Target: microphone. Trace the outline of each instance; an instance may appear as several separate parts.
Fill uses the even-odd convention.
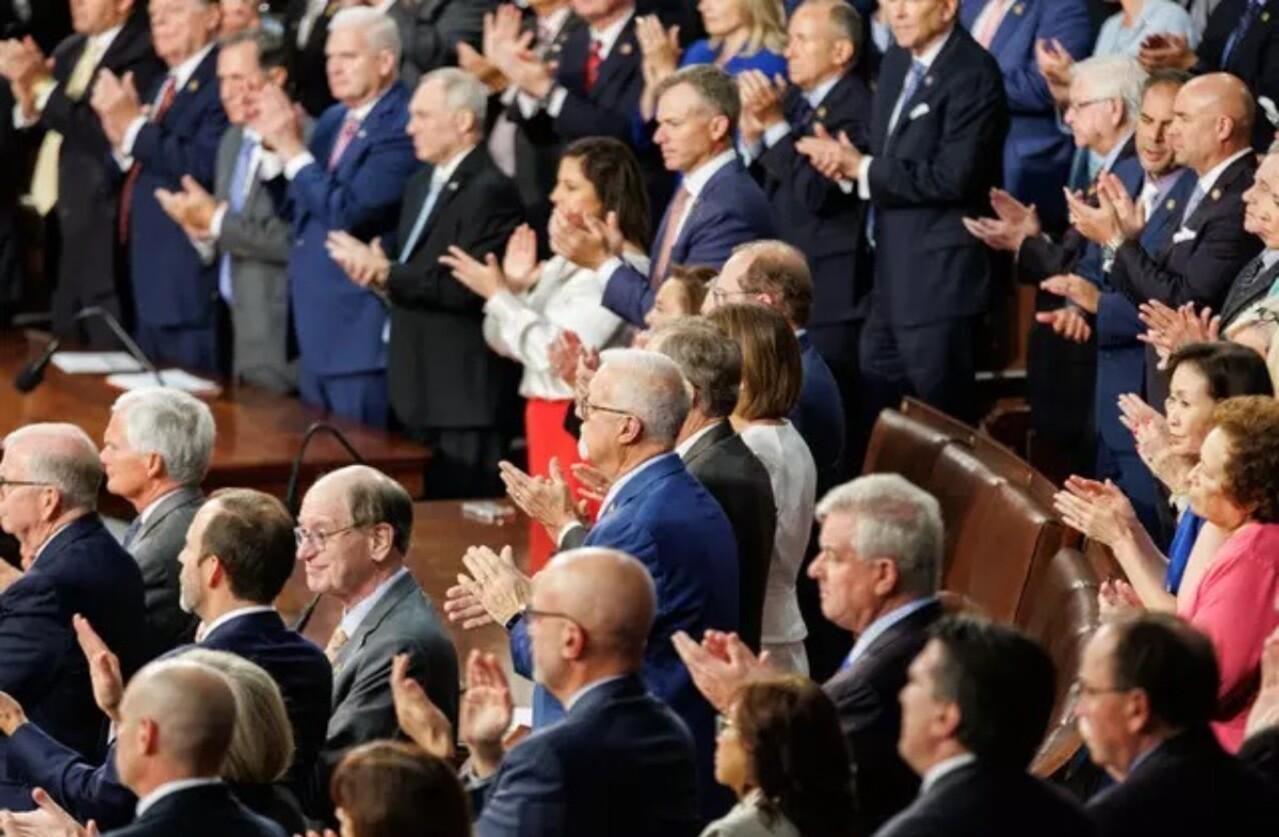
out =
[[[299,486],[300,473],[306,451],[312,439],[322,431],[335,438],[347,452],[355,463],[363,465],[368,463],[342,433],[339,429],[327,422],[318,421],[312,423],[304,433],[299,450],[293,460],[287,485],[284,502],[290,514],[296,519],[300,507]]]
[[[113,314],[99,306],[89,306],[74,314],[73,323],[88,319],[100,319],[105,323],[131,356],[146,371],[153,374],[159,387],[165,387],[164,382],[156,366],[129,335]],[[21,393],[29,393],[41,384],[48,365],[61,344],[61,338],[53,338],[39,357],[22,368],[14,379],[14,387]]]

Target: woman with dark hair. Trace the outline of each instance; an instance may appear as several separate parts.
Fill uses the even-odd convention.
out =
[[[796,582],[811,537],[816,501],[816,466],[807,443],[787,418],[800,395],[803,371],[799,343],[783,315],[760,304],[734,303],[717,307],[706,318],[739,345],[742,355],[742,374],[739,401],[730,420],[744,442],[761,461],[769,475],[777,512],[777,523],[767,577],[761,629],[761,649],[769,653],[776,668],[803,674],[809,673],[804,641],[808,632],[798,605]]]
[[[340,837],[470,837],[472,830],[468,800],[453,768],[446,762],[405,742],[377,741],[353,749],[342,759],[331,779],[330,790],[340,827]]]
[[[452,270],[455,278],[485,300],[483,332],[491,349],[524,365],[520,393],[526,400],[525,420],[529,473],[536,478],[549,475],[551,459],[555,459],[568,482],[577,489],[569,466],[579,461],[576,439],[564,429],[564,419],[572,404],[573,390],[554,373],[549,348],[565,331],[575,334],[584,348],[597,350],[623,344],[627,335],[623,321],[601,305],[604,283],[597,273],[557,256],[541,264],[537,259],[537,236],[526,224],[513,233],[501,263],[492,255],[482,262],[455,247],[440,261]],[[610,138],[585,138],[569,145],[561,158],[556,185],[550,197],[555,215],[606,225],[613,216],[625,242],[624,257],[638,269],[647,274],[650,237],[647,200],[642,172],[630,148]],[[530,533],[529,561],[532,572],[540,568],[554,550],[549,535],[536,523]]]
[[[727,716],[722,716],[715,761],[716,780],[736,792],[739,802],[728,814],[702,831],[702,837],[845,837],[854,833],[854,809],[850,761],[834,705],[821,688],[807,678],[788,676],[752,682],[742,688]]]
[[[1139,452],[1156,477],[1165,483],[1182,512],[1166,558],[1136,516],[1130,501],[1111,482],[1101,483],[1072,476],[1056,498],[1056,507],[1066,524],[1109,546],[1127,577],[1127,582],[1106,582],[1101,591],[1103,608],[1109,611],[1133,606],[1165,611],[1176,611],[1179,602],[1189,597],[1227,535],[1202,519],[1188,504],[1189,475],[1199,461],[1201,447],[1212,426],[1212,411],[1221,400],[1242,395],[1273,395],[1273,391],[1266,364],[1253,350],[1235,343],[1212,342],[1187,344],[1172,354],[1167,364],[1171,374],[1170,393],[1161,416],[1133,394],[1121,400],[1126,422],[1137,438]]]

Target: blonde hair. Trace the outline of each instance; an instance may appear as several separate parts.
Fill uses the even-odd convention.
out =
[[[787,35],[784,9],[781,0],[738,0],[748,20],[750,34],[742,51],[738,54],[744,56],[754,55],[763,49],[780,54],[784,52],[787,41]],[[709,43],[714,47],[719,48],[722,39],[712,37]]]

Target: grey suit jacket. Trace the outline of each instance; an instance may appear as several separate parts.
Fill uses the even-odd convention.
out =
[[[376,739],[398,737],[399,731],[390,686],[392,658],[401,652],[409,655],[409,675],[420,683],[432,701],[455,723],[457,716],[459,692],[459,668],[454,646],[434,608],[411,574],[406,573],[396,581],[363,619],[334,662],[333,712],[329,723],[324,762],[331,770],[346,749]]]
[[[438,68],[457,64],[456,43],[464,41],[479,50],[482,35],[484,14],[496,10],[498,4],[497,0],[397,0],[387,12],[398,25],[402,44],[401,79],[410,90],[415,88],[422,75]]]
[[[193,640],[198,618],[181,610],[179,603],[179,587],[180,567],[178,556],[183,547],[189,525],[206,498],[198,487],[189,486],[180,489],[162,501],[141,527],[127,548],[139,566],[144,583],[145,617],[151,654],[158,655]]]
[[[289,359],[289,341],[287,264],[292,242],[291,224],[281,216],[269,189],[255,174],[243,211],[225,213],[218,243],[218,257],[228,253],[232,258],[232,301],[230,305],[233,334],[233,370],[237,380],[279,392],[287,392],[296,388],[297,364]],[[242,126],[231,126],[223,136],[219,146],[215,176],[215,195],[219,201],[229,201],[234,172],[244,135]]]

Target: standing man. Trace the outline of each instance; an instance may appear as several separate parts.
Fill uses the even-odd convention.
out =
[[[396,222],[406,182],[418,165],[407,133],[408,92],[398,80],[400,41],[394,22],[374,8],[349,8],[338,13],[330,23],[327,50],[330,88],[339,101],[317,121],[309,146],[304,142],[301,120],[283,92],[267,86],[261,93],[253,127],[280,156],[288,186],[278,199],[290,202],[295,238],[288,262],[291,307],[300,351],[299,388],[303,402],[376,427],[386,427],[389,413],[386,374],[387,307],[374,291],[351,282],[326,251],[326,239],[332,231],[346,231],[363,242],[390,231]]]
[[[416,88],[422,77],[433,70],[458,64],[458,45],[463,43],[473,48],[480,46],[485,15],[493,12],[498,6],[497,0],[388,0],[362,0],[365,4],[382,10],[397,23],[403,47],[401,77],[410,89]]]
[[[135,333],[138,344],[149,356],[202,371],[218,372],[223,368],[217,336],[216,272],[203,265],[183,230],[168,217],[155,197],[156,190],[177,190],[185,175],[208,187],[212,185],[217,145],[227,124],[217,89],[215,44],[220,18],[216,0],[153,0],[148,7],[155,50],[169,71],[142,100],[135,78],[100,70],[91,98],[124,177],[119,217],[119,239],[128,242],[136,318]]]
[[[76,32],[53,52],[51,70],[44,55],[34,45],[11,42],[0,45],[0,71],[11,83],[21,118],[16,127],[40,126],[45,131],[29,190],[35,209],[46,218],[45,252],[56,252],[57,275],[51,302],[53,334],[101,345],[114,345],[114,338],[104,324],[96,320],[78,324],[71,318],[84,306],[100,306],[119,318],[130,319],[127,264],[117,236],[120,181],[110,160],[110,143],[89,99],[97,74],[103,70],[122,77],[131,73],[137,85],[147,90],[165,70],[151,46],[151,36],[145,14],[134,8],[133,0],[85,0],[70,7]]]
[[[509,438],[506,417],[516,412],[517,384],[514,367],[487,347],[482,332],[485,300],[450,275],[458,250],[481,258],[500,252],[522,219],[522,202],[515,183],[497,169],[482,143],[487,94],[482,82],[458,68],[442,68],[425,75],[410,104],[409,132],[418,159],[429,164],[409,181],[396,235],[388,241],[389,256],[381,246],[368,246],[346,233],[330,235],[330,253],[353,281],[388,298],[391,307],[388,380],[395,419],[413,436],[434,448],[427,493],[433,497],[465,498],[500,495],[498,464],[505,456]]]
[[[310,117],[319,118],[335,101],[329,86],[326,68],[325,50],[331,18],[342,8],[339,0],[290,0],[285,15],[285,35],[289,52],[288,63],[291,95]]]
[[[869,156],[850,143],[806,137],[798,147],[850,190],[873,202],[868,231],[875,250],[875,278],[867,324],[862,334],[860,364],[869,419],[910,393],[958,418],[975,423],[978,405],[973,400],[977,328],[992,299],[991,264],[985,249],[965,233],[961,219],[986,208],[990,189],[1000,183],[1002,166],[991,150],[1003,148],[1009,124],[1002,74],[993,58],[957,22],[958,0],[886,0],[880,6],[896,42],[884,55],[874,106]]]

